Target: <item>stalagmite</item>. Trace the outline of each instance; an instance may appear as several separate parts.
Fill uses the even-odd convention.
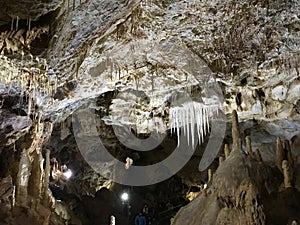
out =
[[[223,156],[219,157],[219,165],[220,165],[224,162],[224,158],[222,157]]]
[[[253,156],[252,148],[251,144],[251,140],[250,136],[246,136],[246,145],[247,151],[250,156]]]
[[[42,153],[37,153],[37,151],[34,151],[33,154],[33,159],[31,171],[31,174],[29,178],[29,185],[28,193],[36,199],[37,199],[41,198],[42,188],[43,164],[43,158],[41,154]]]
[[[224,150],[225,158],[226,159],[229,157],[230,153],[230,149],[228,144],[225,144]]]
[[[293,174],[288,161],[287,160],[283,160],[282,163],[282,169],[284,177],[284,187],[287,188],[292,187],[292,178]]]
[[[239,151],[243,150],[241,148],[241,140],[240,136],[239,125],[237,112],[235,109],[232,113],[232,136],[233,142],[232,151],[241,150]]]
[[[282,171],[282,161],[283,161],[285,157],[284,156],[284,152],[281,140],[278,136],[277,141],[276,157],[276,164],[279,170]]]
[[[19,170],[17,175],[16,192],[16,205],[26,206],[27,205],[28,197],[28,190],[27,192],[28,183],[30,172],[29,170],[30,166],[30,160],[28,156],[27,152],[25,149],[22,151],[21,158],[19,164]]]
[[[254,153],[254,156],[257,161],[262,162],[262,160],[263,162],[262,157],[260,153],[259,149],[256,149]]]

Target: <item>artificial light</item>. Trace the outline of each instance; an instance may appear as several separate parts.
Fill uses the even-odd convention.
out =
[[[63,173],[64,177],[67,179],[68,179],[72,176],[72,172],[69,168],[67,171]]]
[[[129,197],[128,193],[124,192],[121,196],[121,198],[123,201],[127,201],[129,198]]]

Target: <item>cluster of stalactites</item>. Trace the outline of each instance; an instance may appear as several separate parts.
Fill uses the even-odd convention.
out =
[[[171,134],[176,132],[178,139],[178,146],[180,143],[180,128],[183,127],[183,134],[187,137],[188,145],[192,145],[194,148],[197,138],[198,138],[199,143],[203,143],[205,136],[209,131],[210,127],[209,122],[211,117],[215,114],[217,114],[220,107],[219,105],[206,105],[202,103],[191,101],[193,102],[185,102],[182,106],[178,106],[170,108],[170,118],[169,123],[171,131]],[[191,144],[190,141],[190,136],[191,138]]]

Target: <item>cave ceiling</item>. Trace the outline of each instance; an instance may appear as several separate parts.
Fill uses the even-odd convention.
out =
[[[106,0],[68,1],[50,0],[42,2],[16,0],[0,2],[0,41],[1,115],[7,121],[2,126],[7,129],[5,138],[19,139],[31,124],[30,119],[51,122],[59,129],[61,142],[67,139],[72,132],[70,119],[76,110],[88,107],[96,111],[100,125],[96,127],[106,140],[113,140],[109,126],[130,126],[137,134],[145,135],[153,130],[164,134],[170,127],[168,119],[171,100],[183,92],[191,101],[217,103],[225,117],[236,109],[242,122],[241,126],[245,133],[252,136],[254,146],[264,148],[263,157],[269,158],[268,144],[275,142],[277,136],[289,139],[298,134],[300,129],[300,81],[299,77],[300,53],[300,33],[299,1],[238,1],[204,1]],[[108,141],[108,145],[115,146],[117,142]],[[86,135],[95,130],[86,128]],[[17,116],[12,120],[10,113]]]

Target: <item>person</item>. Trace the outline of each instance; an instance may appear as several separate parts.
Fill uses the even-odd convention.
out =
[[[135,219],[135,225],[146,225],[146,219],[144,215],[143,216],[142,212],[138,214]]]
[[[146,221],[146,225],[150,224],[149,223],[149,209],[147,204],[144,204],[144,206],[142,210],[142,213],[145,217]]]
[[[174,217],[173,215],[170,219],[170,225],[172,225],[174,222]]]
[[[144,207],[142,211],[145,216],[148,216],[149,212],[148,205],[146,204],[144,204]]]

